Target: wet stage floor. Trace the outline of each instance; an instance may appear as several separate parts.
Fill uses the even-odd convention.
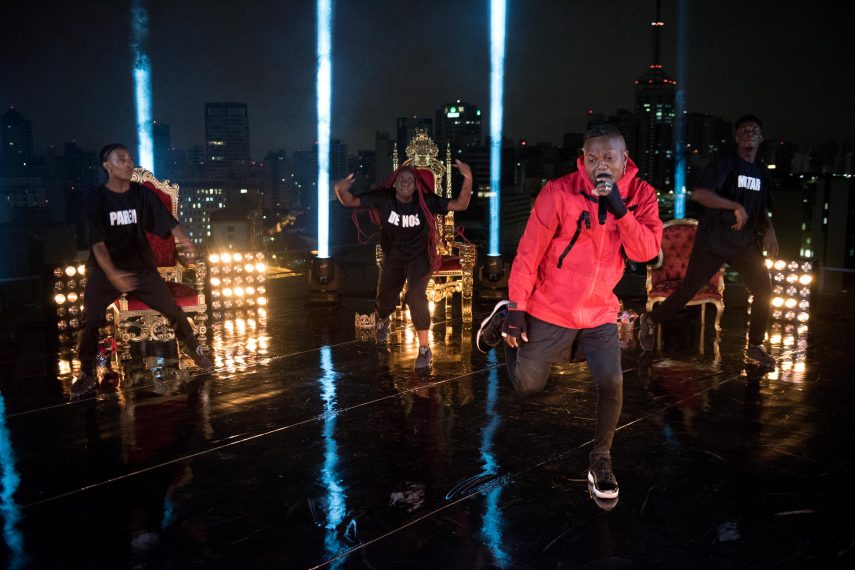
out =
[[[155,378],[143,368],[128,374],[117,390],[102,389],[96,397],[69,404],[66,381],[57,380],[57,358],[40,347],[4,349],[0,429],[5,562],[9,567],[420,568],[729,567],[851,567],[855,553],[852,492],[855,421],[852,373],[855,355],[846,339],[852,316],[812,320],[806,339],[779,343],[772,352],[785,358],[770,374],[746,367],[741,357],[745,336],[742,314],[726,311],[718,355],[708,329],[703,354],[699,354],[696,323],[687,315],[663,331],[664,349],[648,360],[634,346],[624,350],[624,409],[612,451],[621,492],[617,505],[598,505],[590,498],[584,477],[593,433],[595,393],[584,362],[557,366],[545,393],[526,401],[515,397],[506,378],[503,353],[478,353],[457,312],[436,312],[432,333],[434,368],[427,377],[412,372],[417,346],[411,329],[397,328],[387,351],[354,336],[354,313],[371,311],[368,296],[346,296],[336,308],[304,306],[302,280],[271,280],[268,319],[215,326],[218,369],[206,376],[166,369]],[[491,307],[476,305],[476,326]]]

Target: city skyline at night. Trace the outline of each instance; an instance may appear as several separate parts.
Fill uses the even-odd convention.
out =
[[[185,149],[204,142],[204,102],[239,101],[249,105],[253,159],[279,147],[291,151],[308,148],[314,140],[314,14],[309,6],[259,3],[239,8],[213,2],[200,6],[178,6],[150,1],[150,48],[153,119],[170,125],[173,146]],[[805,13],[795,7],[729,2],[690,6],[688,110],[732,119],[749,110],[763,117],[770,137],[808,146],[852,138],[853,111],[837,78],[846,76],[853,63],[844,59],[845,18],[830,18],[823,9]],[[374,132],[393,129],[397,116],[431,116],[439,104],[459,99],[479,104],[489,118],[489,31],[486,2],[463,5],[442,2],[410,7],[404,20],[382,3],[335,3],[332,137],[347,142],[352,149],[373,148]],[[620,2],[604,16],[593,3],[569,7],[560,2],[543,2],[533,6],[510,2],[508,8],[505,134],[513,140],[561,142],[562,133],[583,131],[587,109],[606,114],[632,106],[633,81],[650,65],[654,3]],[[119,3],[106,6],[49,2],[40,14],[20,4],[3,5],[3,19],[21,40],[5,47],[0,70],[13,80],[0,86],[0,104],[14,107],[32,121],[36,150],[74,140],[85,148],[97,148],[107,140],[135,141],[129,7]],[[662,61],[667,71],[675,71],[675,2],[664,2]]]

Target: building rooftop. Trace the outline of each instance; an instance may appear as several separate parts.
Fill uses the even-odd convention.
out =
[[[855,359],[845,333],[852,311],[812,315],[804,342],[771,347],[780,364],[774,371],[757,370],[743,362],[745,307],[729,305],[718,343],[709,327],[700,340],[695,306],[663,330],[663,349],[646,358],[630,343],[623,353],[624,405],[612,452],[621,493],[617,504],[599,505],[589,495],[584,474],[595,418],[595,392],[584,362],[557,366],[544,393],[524,401],[510,390],[501,350],[483,354],[474,349],[473,334],[491,306],[476,304],[475,329],[462,326],[458,306],[436,309],[431,335],[435,366],[428,376],[412,371],[417,347],[412,329],[396,325],[389,347],[358,339],[353,314],[371,312],[371,266],[346,258],[343,302],[333,307],[305,306],[305,277],[270,279],[268,317],[210,324],[217,367],[212,374],[197,374],[154,359],[138,362],[88,400],[68,402],[69,371],[36,330],[2,341],[0,392],[0,459],[7,566],[26,560],[34,567],[113,567],[546,568],[588,566],[691,567],[848,566],[853,562],[852,498],[848,490],[855,470],[846,450],[855,447],[855,387],[850,378]],[[638,309],[641,299],[627,298]]]

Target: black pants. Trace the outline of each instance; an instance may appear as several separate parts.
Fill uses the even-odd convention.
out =
[[[739,273],[748,290],[753,296],[749,330],[749,344],[761,344],[765,337],[771,310],[772,285],[765,260],[758,246],[752,244],[733,256],[722,256],[697,248],[693,249],[682,285],[675,293],[653,309],[650,316],[655,323],[661,323],[675,316],[711,278],[725,262]]]
[[[547,382],[552,365],[558,361],[570,361],[572,345],[577,344],[577,352],[584,355],[596,386],[597,398],[595,441],[589,456],[592,462],[598,458],[610,458],[610,450],[622,407],[622,380],[621,351],[616,323],[609,323],[590,329],[570,329],[558,326],[527,315],[526,319],[528,340],[515,349],[506,346],[506,365],[515,391],[522,396],[531,396],[543,390]]]
[[[406,261],[391,260],[387,257],[384,261],[379,276],[375,308],[379,317],[385,319],[394,311],[399,302],[400,294],[406,281],[408,287],[406,302],[410,310],[411,319],[416,330],[427,330],[430,325],[430,315],[429,306],[426,295],[426,288],[432,273],[429,261],[426,256],[421,256],[414,259]]]
[[[103,271],[90,265],[87,269],[87,279],[84,295],[84,303],[85,325],[80,334],[78,351],[82,370],[91,374],[94,370],[99,330],[107,307],[122,294],[112,286]],[[176,337],[182,341],[188,350],[195,351],[198,346],[198,342],[184,312],[177,305],[172,294],[159,274],[155,271],[145,271],[134,276],[138,281],[138,288],[132,293],[151,308],[166,316],[176,333]]]

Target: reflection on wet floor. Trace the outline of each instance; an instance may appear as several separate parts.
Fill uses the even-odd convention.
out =
[[[274,283],[268,315],[213,323],[210,334],[216,369],[209,375],[199,374],[169,350],[108,371],[98,396],[69,404],[63,391],[78,365],[71,354],[46,354],[44,378],[16,374],[3,381],[0,463],[3,470],[4,562],[11,566],[26,560],[36,567],[239,567],[243,566],[373,568],[532,568],[594,565],[679,566],[835,565],[851,559],[855,530],[835,522],[849,512],[853,501],[839,492],[852,477],[852,464],[841,451],[853,445],[855,422],[847,409],[854,392],[847,373],[854,361],[835,324],[812,319],[809,326],[776,321],[770,329],[768,347],[780,364],[772,371],[745,365],[745,316],[726,312],[722,334],[700,337],[696,310],[662,329],[662,350],[641,357],[624,325],[624,409],[613,449],[621,501],[603,504],[589,496],[585,474],[595,411],[595,392],[584,362],[558,364],[544,394],[527,400],[516,398],[507,381],[502,350],[472,351],[474,329],[461,323],[457,306],[437,310],[430,335],[435,364],[428,375],[413,371],[418,342],[411,327],[398,323],[384,346],[354,334],[354,313],[370,313],[371,299],[346,298],[338,308],[307,308],[294,298],[278,299]],[[476,324],[490,309],[485,306],[476,309]],[[27,381],[27,398],[13,398]],[[79,548],[95,538],[99,548]]]
[[[212,332],[212,340],[211,347],[214,357],[213,361],[216,370],[223,370],[230,373],[241,372],[258,365],[267,365],[269,361],[269,355],[270,338],[267,333],[267,318],[266,313],[250,318],[231,319],[214,323],[211,328]]]

